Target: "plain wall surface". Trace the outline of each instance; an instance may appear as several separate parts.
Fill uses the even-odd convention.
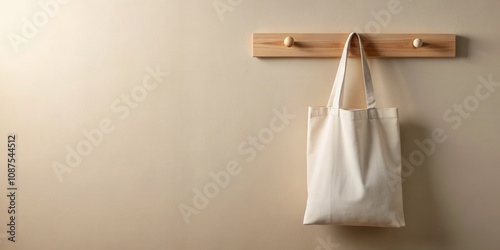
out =
[[[0,249],[86,250],[91,249],[343,249],[451,249],[498,249],[500,225],[500,153],[500,112],[500,49],[500,2],[495,0],[465,1],[396,0],[366,1],[289,0],[283,1],[218,0],[214,1],[168,0],[4,1],[0,2],[0,153],[0,194]],[[352,31],[378,33],[457,33],[457,58],[427,58],[369,59],[379,107],[399,107],[404,181],[403,185],[406,228],[398,229],[302,225],[306,199],[306,127],[308,106],[326,105],[339,59],[258,59],[251,56],[251,40],[253,32],[318,32],[347,33]],[[8,209],[7,172],[7,136],[10,132],[17,134],[16,244],[7,240]],[[348,66],[349,89],[346,94],[346,106],[362,106],[359,62]]]

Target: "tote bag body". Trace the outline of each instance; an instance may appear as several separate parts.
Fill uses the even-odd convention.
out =
[[[346,42],[327,107],[309,107],[307,141],[307,189],[308,197],[303,224],[328,224],[362,226],[393,227],[401,227],[405,225],[402,200],[400,139],[399,133],[398,112],[397,108],[377,108],[369,69],[359,35],[351,33]],[[347,58],[351,40],[354,36],[358,37],[365,85],[366,101],[367,109],[352,110],[340,108],[340,103],[346,68]]]

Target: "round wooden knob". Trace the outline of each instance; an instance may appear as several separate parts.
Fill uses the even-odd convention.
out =
[[[418,48],[423,46],[423,42],[422,39],[418,38],[416,38],[415,40],[414,38],[413,45],[415,48]]]
[[[284,40],[284,45],[287,47],[292,47],[294,44],[294,38],[291,36],[287,36]]]

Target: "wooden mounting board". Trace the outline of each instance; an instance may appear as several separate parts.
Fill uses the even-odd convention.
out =
[[[340,57],[346,40],[349,34],[347,33],[253,33],[253,57]],[[456,34],[360,34],[362,38],[364,48],[367,56],[372,57],[429,57],[433,58],[442,57],[455,57],[456,51]],[[350,54],[351,56],[359,55],[357,39],[353,39]],[[286,47],[283,42],[286,36],[292,36],[295,41],[293,47]],[[422,47],[416,48],[413,45],[413,40],[417,38],[422,39],[424,43]]]

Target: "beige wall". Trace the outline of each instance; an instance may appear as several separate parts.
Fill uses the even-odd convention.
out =
[[[498,194],[500,187],[499,86],[482,87],[480,78],[499,82],[500,2],[494,0],[468,1],[422,1],[400,0],[362,1],[290,0],[284,1],[219,0],[219,14],[211,1],[149,0],[145,1],[91,0],[68,0],[44,7],[33,1],[0,1],[0,136],[0,186],[3,194],[0,200],[1,249],[343,249],[497,249],[500,220]],[[353,31],[392,33],[454,33],[458,35],[458,57],[447,59],[370,59],[379,107],[399,107],[401,116],[402,157],[410,163],[405,165],[404,200],[407,227],[401,229],[390,229],[301,225],[306,196],[305,148],[307,107],[326,103],[339,59],[259,59],[251,57],[251,33],[256,32],[348,32]],[[7,133],[17,133],[16,244],[7,240],[6,159]],[[444,131],[447,139],[426,152],[415,141],[428,143],[436,129]],[[350,90],[350,106],[359,105],[360,97]],[[350,79],[359,80],[359,68],[350,66]],[[387,12],[390,1],[397,5],[397,11]],[[206,188],[207,200],[195,193]],[[253,148],[249,139],[260,136]],[[276,114],[286,110],[288,119]],[[220,174],[218,183],[210,176]]]

